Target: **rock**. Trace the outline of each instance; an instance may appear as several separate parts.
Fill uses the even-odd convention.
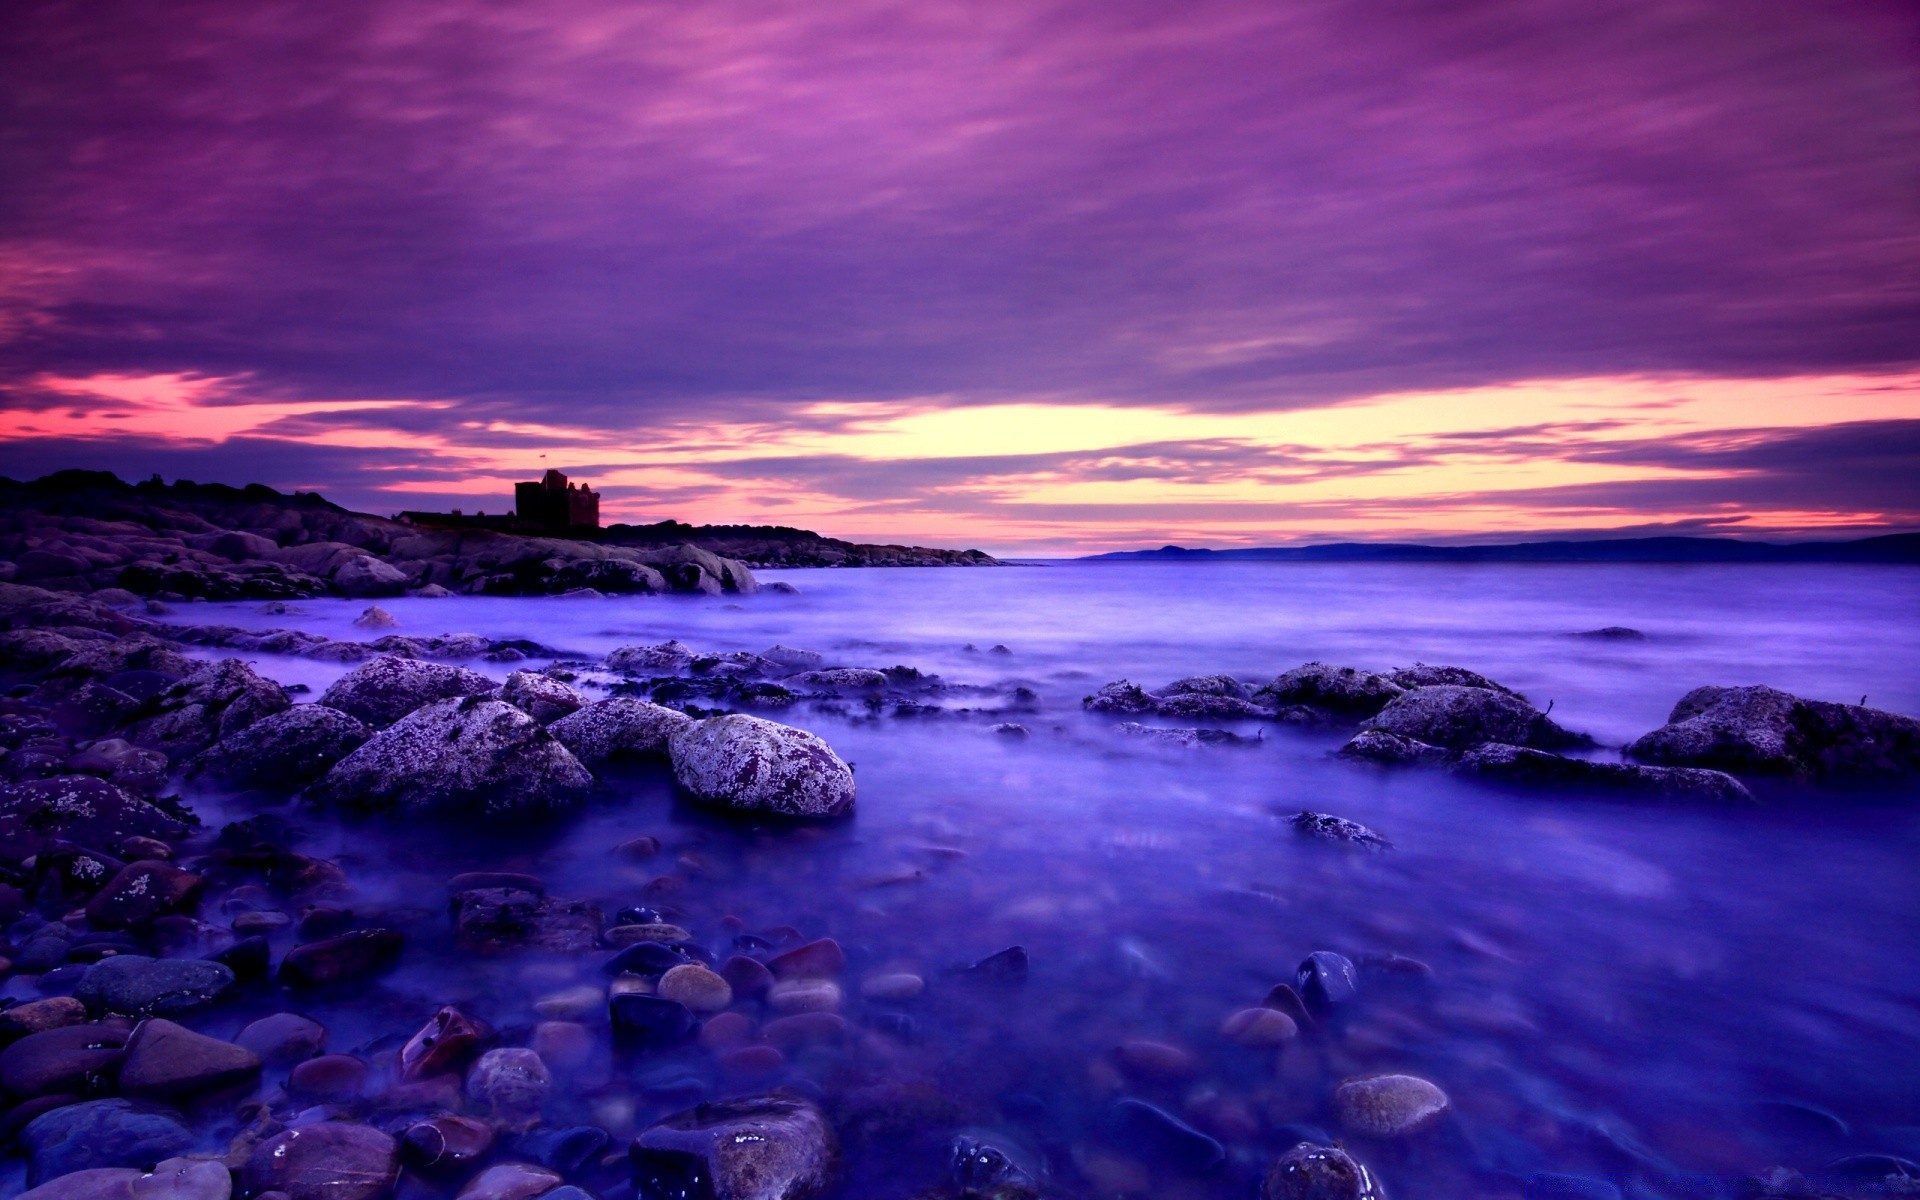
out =
[[[778,1012],[788,1013],[830,1011],[838,1009],[843,999],[840,987],[831,980],[814,978],[789,978],[777,980],[768,991],[766,999],[769,1007]]]
[[[397,628],[399,621],[388,611],[376,605],[367,607],[351,622],[355,627],[369,630]]]
[[[802,671],[815,670],[825,666],[824,656],[816,652],[788,647],[777,644],[761,653],[760,657],[782,668],[792,671]]]
[[[1229,745],[1246,744],[1256,741],[1224,730],[1201,728],[1173,728],[1154,726],[1133,722],[1121,722],[1115,726],[1116,732],[1142,741],[1180,750],[1195,750],[1206,745]]]
[[[383,656],[364,663],[346,673],[325,691],[318,703],[345,713],[375,728],[384,728],[429,703],[453,698],[492,694],[498,686],[484,675],[456,666]]]
[[[1741,782],[1724,772],[1699,768],[1655,766],[1581,760],[1517,746],[1490,743],[1465,752],[1450,766],[1454,774],[1483,781],[1529,789],[1549,788],[1562,791],[1596,793],[1653,801],[1722,804],[1753,804],[1755,798]]]
[[[1709,768],[1745,775],[1778,776],[1831,785],[1909,784],[1920,778],[1920,720],[1873,708],[1804,699],[1770,687],[1708,687],[1689,691],[1673,708],[1666,725],[1629,744],[1625,753],[1644,762],[1670,766]]]
[[[1343,1082],[1334,1092],[1334,1106],[1343,1127],[1353,1135],[1387,1139],[1405,1137],[1423,1131],[1436,1123],[1449,1107],[1448,1097],[1439,1087],[1420,1077],[1398,1074],[1388,1074]]]
[[[491,1150],[495,1139],[492,1127],[472,1117],[444,1114],[410,1125],[403,1134],[404,1152],[412,1166],[430,1174],[450,1174],[458,1172],[484,1158]]]
[[[201,959],[159,959],[123,953],[94,963],[80,979],[73,994],[92,1010],[135,1016],[179,1017],[199,1011],[219,1001],[235,983],[235,973],[226,965]]]
[[[1479,673],[1456,666],[1417,664],[1415,666],[1394,671],[1388,678],[1402,689],[1438,685],[1477,687],[1517,695],[1513,690]]]
[[[1645,640],[1646,636],[1642,631],[1628,627],[1618,626],[1610,626],[1579,632],[1573,636],[1598,640],[1619,641],[1634,641]]]
[[[1369,1170],[1341,1149],[1302,1141],[1281,1156],[1266,1175],[1262,1185],[1260,1200],[1384,1200],[1386,1195]]]
[[[64,1106],[32,1119],[18,1136],[29,1157],[28,1183],[33,1186],[70,1172],[112,1167],[141,1168],[183,1153],[194,1144],[194,1136],[172,1111],[148,1103],[123,1099],[101,1099]]]
[[[338,1121],[324,1121],[284,1131],[258,1144],[235,1174],[242,1193],[254,1197],[266,1192],[281,1192],[290,1200],[378,1200],[392,1190],[400,1175],[399,1146],[392,1137],[372,1127]]]
[[[1363,729],[1354,735],[1338,752],[1341,757],[1390,765],[1414,765],[1424,763],[1437,763],[1445,760],[1447,752],[1443,748],[1376,729]]]
[[[836,976],[845,970],[848,963],[843,948],[833,938],[822,938],[808,942],[775,956],[767,964],[773,974],[782,978],[819,978]]]
[[[200,876],[160,861],[149,860],[130,864],[124,868],[91,899],[86,909],[89,922],[99,929],[122,929],[147,925],[160,916],[189,909],[198,898],[201,886]]]
[[[1408,690],[1395,697],[1370,720],[1368,728],[1452,750],[1461,750],[1492,741],[1545,749],[1554,749],[1593,744],[1590,738],[1563,729],[1526,701],[1510,693],[1483,688],[1433,684]]]
[[[119,1076],[120,1090],[128,1096],[159,1100],[179,1100],[244,1084],[258,1077],[262,1060],[246,1048],[198,1033],[163,1018],[149,1018],[136,1027],[127,1042]]]
[[[590,903],[547,897],[516,887],[478,888],[457,893],[451,902],[456,944],[464,950],[487,955],[528,950],[552,953],[575,953],[597,949],[601,938],[602,913]]]
[[[652,646],[628,646],[619,648],[609,654],[606,661],[609,669],[630,674],[643,674],[657,672],[676,672],[688,668],[695,657],[693,651],[683,643],[676,640]]]
[[[1322,841],[1369,850],[1391,849],[1391,842],[1362,824],[1340,817],[1304,810],[1289,819],[1289,823],[1298,834]]]
[[[731,956],[721,964],[719,972],[728,982],[736,996],[748,998],[760,998],[772,987],[773,975],[765,965],[752,958],[737,954]]]
[[[631,1145],[630,1158],[635,1189],[641,1196],[710,1196],[715,1200],[808,1200],[825,1195],[835,1186],[839,1172],[839,1147],[832,1128],[820,1111],[802,1100],[777,1094],[704,1105],[669,1117],[640,1134]]]
[[[614,697],[597,701],[552,722],[548,731],[583,763],[594,766],[613,761],[666,757],[671,735],[694,724],[692,718],[672,709],[630,697]]]
[[[856,790],[852,772],[824,740],[811,733],[751,716],[736,714],[705,719],[675,732],[668,744],[677,780],[696,800],[741,813],[798,818],[833,818],[851,811]]]
[[[1252,1048],[1270,1048],[1281,1045],[1297,1036],[1298,1024],[1287,1014],[1274,1008],[1258,1007],[1238,1010],[1225,1021],[1221,1028],[1222,1035],[1242,1046]]]
[[[327,1054],[308,1059],[295,1065],[289,1073],[286,1087],[290,1094],[308,1102],[339,1104],[348,1104],[366,1094],[370,1078],[370,1069],[367,1063],[355,1056],[344,1054]]]
[[[352,931],[295,947],[282,960],[278,973],[280,983],[295,988],[323,987],[363,980],[384,972],[397,962],[405,946],[405,937],[396,931],[384,929],[367,929]]]
[[[664,999],[678,1001],[697,1014],[723,1011],[733,1002],[732,988],[724,977],[702,965],[689,963],[674,967],[663,974],[659,982],[657,994]]]
[[[1303,960],[1296,973],[1295,986],[1309,1009],[1315,1013],[1324,1014],[1352,1000],[1358,992],[1357,976],[1353,963],[1343,955],[1328,951],[1316,951]]]
[[[330,581],[342,595],[352,598],[368,598],[402,595],[411,581],[403,571],[371,555],[359,554],[344,557],[330,573]],[[384,611],[375,608],[368,611]]]
[[[298,1014],[282,1012],[258,1019],[242,1029],[235,1039],[235,1043],[251,1052],[268,1064],[275,1066],[289,1066],[322,1053],[327,1043],[327,1029],[318,1022]]]
[[[1349,667],[1336,667],[1318,661],[1307,663],[1282,674],[1255,695],[1253,699],[1277,706],[1299,705],[1350,718],[1369,717],[1379,712],[1404,690],[1387,676]]]
[[[918,997],[925,989],[925,980],[917,974],[902,972],[893,972],[869,977],[861,983],[861,994],[866,1000],[890,1003],[902,1003]]]
[[[884,689],[890,681],[883,671],[865,668],[830,668],[804,672],[793,676],[785,682],[794,687],[842,693]]]
[[[282,686],[264,678],[238,659],[225,659],[196,670],[142,706],[139,717],[125,730],[124,738],[135,745],[180,757],[194,754],[257,721],[291,706]]]
[[[16,1004],[0,1011],[0,1039],[14,1039],[33,1033],[80,1024],[86,1020],[86,1006],[72,996],[58,996]]]
[[[232,1179],[226,1167],[218,1162],[173,1157],[157,1164],[151,1174],[135,1168],[93,1168],[62,1175],[23,1194],[18,1200],[230,1200]]]
[[[561,681],[540,673],[522,670],[511,673],[500,691],[500,699],[522,710],[545,726],[586,706],[589,700],[580,691]]]
[[[1082,704],[1086,711],[1127,715],[1138,715],[1156,712],[1159,702],[1141,687],[1123,679],[1103,686],[1094,695],[1083,698]]]
[[[548,1169],[524,1163],[500,1163],[486,1169],[467,1184],[457,1195],[456,1200],[531,1200],[550,1193],[563,1182],[562,1176]]]
[[[89,847],[112,847],[134,835],[169,840],[185,836],[190,826],[165,811],[95,776],[67,775],[11,784],[0,789],[0,859],[18,861],[38,853],[57,840]]]
[[[1125,1097],[1110,1105],[1106,1114],[1107,1131],[1114,1140],[1136,1152],[1164,1160],[1185,1171],[1197,1173],[1211,1170],[1225,1160],[1225,1149],[1220,1143],[1158,1106],[1136,1098]]]
[[[468,1072],[465,1091],[469,1099],[489,1110],[497,1120],[516,1127],[524,1127],[538,1121],[541,1108],[552,1088],[552,1077],[546,1066],[534,1051],[524,1048],[501,1048],[488,1051],[477,1059]]]
[[[1029,970],[1029,957],[1022,946],[1012,946],[956,970],[955,974],[960,978],[973,982],[987,984],[1022,984],[1027,979]]]
[[[622,947],[644,941],[650,941],[672,944],[691,940],[691,933],[683,927],[669,924],[650,923],[618,925],[607,929],[603,936],[608,945]]]
[[[372,731],[361,721],[341,711],[317,703],[299,705],[263,719],[222,740],[194,760],[190,769],[241,787],[295,788],[310,783],[366,741]]]
[[[493,1037],[491,1028],[451,1006],[445,1006],[438,1010],[401,1050],[399,1058],[402,1079],[416,1080],[463,1068]]]
[[[1165,1043],[1146,1039],[1135,1039],[1122,1042],[1115,1050],[1115,1059],[1125,1071],[1138,1078],[1161,1082],[1175,1082],[1189,1078],[1198,1071],[1198,1061],[1192,1053],[1182,1048]]]
[[[332,768],[310,791],[313,798],[354,810],[472,817],[507,817],[551,812],[573,807],[594,781],[585,768],[532,717],[498,700],[471,696],[432,702],[382,730]]]
[[[95,1025],[71,1025],[32,1033],[0,1051],[0,1089],[23,1100],[54,1093],[84,1094],[108,1089],[100,1085],[123,1056],[127,1036],[124,1030]]]
[[[615,1039],[623,1045],[638,1049],[674,1046],[683,1043],[692,1035],[696,1022],[691,1010],[680,1002],[652,995],[633,993],[618,993],[609,998],[610,1015]]]

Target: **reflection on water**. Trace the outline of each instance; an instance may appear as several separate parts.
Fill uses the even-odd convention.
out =
[[[1029,1157],[1062,1194],[1245,1195],[1254,1175],[1298,1137],[1333,1132],[1330,1090],[1350,1074],[1401,1070],[1435,1080],[1453,1097],[1454,1117],[1434,1133],[1399,1144],[1357,1144],[1396,1196],[1518,1196],[1536,1171],[1605,1176],[1649,1194],[1683,1194],[1656,1177],[1745,1173],[1779,1162],[1806,1169],[1864,1151],[1920,1156],[1920,821],[1908,806],[1828,799],[1780,800],[1757,812],[1666,810],[1484,791],[1429,773],[1386,773],[1330,759],[1340,735],[1269,726],[1255,745],[1169,752],[1123,738],[1079,708],[1078,697],[1122,675],[1152,687],[1190,673],[1225,671],[1260,681],[1310,658],[1382,669],[1420,661],[1466,665],[1522,690],[1565,723],[1615,746],[1655,725],[1691,686],[1764,682],[1803,694],[1920,712],[1920,573],[1898,569],[1225,564],[1124,564],[953,570],[770,573],[803,589],[727,603],[663,598],[387,601],[403,632],[532,637],[578,657],[675,636],[704,651],[813,648],[840,665],[907,665],[985,690],[945,706],[996,709],[1016,684],[1038,692],[1025,741],[992,734],[989,712],[874,718],[795,707],[782,718],[822,733],[858,770],[859,815],[831,830],[751,833],[679,812],[661,775],[642,772],[542,845],[460,831],[344,827],[301,813],[315,847],[348,865],[360,910],[410,913],[416,949],[379,995],[327,1011],[346,1050],[444,1002],[468,1002],[512,1035],[534,1026],[536,1000],[600,979],[600,959],[476,959],[451,952],[443,880],[471,868],[527,870],[566,897],[659,907],[722,955],[740,932],[836,937],[852,958],[845,1039],[793,1045],[772,1079],[725,1071],[706,1048],[621,1061],[608,1046],[567,1070],[555,1117],[625,1132],[689,1101],[784,1083],[826,1097],[853,1143],[851,1195],[902,1196],[937,1179],[952,1135],[969,1128]],[[1242,1048],[1219,1030],[1316,950],[1419,959],[1432,975],[1373,969],[1350,1015],[1277,1051]],[[1148,1099],[1223,1142],[1230,1161],[1197,1175],[1118,1116],[1120,1096]],[[262,616],[254,606],[194,605],[176,620],[311,629],[350,639],[354,603],[309,602],[297,616]],[[1396,843],[1387,854],[1348,854],[1296,837],[1284,818],[1306,807],[1363,821]],[[1024,987],[973,983],[951,969],[1017,943],[1031,958]],[[924,975],[928,992],[906,1003],[860,1001],[859,979],[896,970]],[[1115,1047],[1140,1038],[1184,1048],[1190,1061],[1121,1065]],[[263,673],[319,689],[340,666],[263,658]],[[643,833],[660,837],[661,855],[634,863],[608,849]],[[1609,624],[1643,629],[1645,641],[1598,641],[1569,635]],[[238,802],[199,796],[212,825]]]

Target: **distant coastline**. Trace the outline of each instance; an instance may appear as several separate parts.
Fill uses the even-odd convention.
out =
[[[1157,549],[1109,552],[1070,560],[1075,562],[1190,561],[1408,562],[1464,563],[1489,562],[1591,563],[1833,563],[1920,565],[1920,533],[1900,533],[1840,541],[1765,542],[1729,538],[1669,537],[1532,541],[1486,545],[1344,542],[1295,547],[1267,547],[1218,550],[1169,545]]]

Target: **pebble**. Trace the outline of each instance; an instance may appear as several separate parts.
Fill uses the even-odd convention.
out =
[[[264,910],[252,912],[241,913],[232,920],[231,927],[235,933],[245,936],[257,934],[270,934],[286,928],[292,924],[292,918],[288,914],[278,911]]]
[[[1295,985],[1310,1012],[1324,1013],[1351,1001],[1358,992],[1357,977],[1353,963],[1343,955],[1328,951],[1316,951],[1303,960],[1296,974]]]
[[[820,978],[836,976],[846,969],[847,961],[845,954],[838,942],[831,938],[822,938],[796,947],[772,958],[767,965],[777,978]]]
[[[783,1046],[791,1046],[820,1042],[834,1042],[844,1040],[849,1033],[850,1027],[843,1017],[831,1012],[808,1012],[777,1018],[767,1023],[762,1030],[763,1036],[767,1042]]]
[[[452,1006],[445,1006],[435,1012],[426,1023],[403,1047],[399,1056],[402,1079],[415,1080],[459,1069],[493,1036],[488,1027]]]
[[[1242,1009],[1229,1016],[1221,1028],[1222,1035],[1242,1046],[1252,1048],[1269,1048],[1280,1045],[1298,1035],[1298,1026],[1294,1019],[1278,1009],[1260,1007]]]
[[[324,1051],[327,1040],[327,1030],[323,1025],[299,1014],[283,1012],[258,1019],[242,1029],[235,1039],[235,1043],[246,1048],[270,1065],[287,1066],[310,1058]]]
[[[711,1050],[721,1050],[744,1044],[753,1037],[753,1021],[742,1013],[728,1012],[715,1015],[701,1026],[698,1035],[699,1044]]]
[[[77,999],[61,996],[25,1002],[0,1011],[0,1037],[16,1038],[32,1033],[79,1024],[87,1020],[86,1006]]]
[[[284,1131],[256,1145],[234,1176],[240,1192],[258,1199],[262,1193],[281,1192],[291,1200],[377,1200],[393,1190],[400,1168],[398,1143],[392,1137],[372,1127],[339,1121],[320,1121]]]
[[[691,941],[691,933],[683,927],[665,923],[617,925],[606,930],[603,935],[609,946],[624,947],[640,942],[677,943]]]
[[[128,1096],[165,1100],[178,1100],[245,1084],[257,1078],[262,1068],[261,1059],[250,1050],[185,1028],[167,1019],[149,1018],[136,1027],[127,1041],[119,1073],[119,1089]]]
[[[784,978],[776,981],[769,990],[766,997],[768,1005],[776,1011],[784,1013],[827,1012],[839,1008],[843,998],[841,988],[831,980],[816,978]]]
[[[1278,1158],[1262,1182],[1260,1200],[1384,1200],[1383,1193],[1367,1168],[1342,1149],[1303,1141]]]
[[[489,1125],[474,1118],[451,1114],[443,1114],[408,1126],[402,1138],[407,1161],[420,1170],[430,1173],[457,1171],[484,1158],[492,1149],[495,1134]]]
[[[920,996],[925,988],[925,981],[921,976],[911,973],[899,972],[870,976],[861,983],[861,995],[868,1000],[883,1002],[904,1002]]]
[[[1334,1106],[1343,1127],[1353,1135],[1382,1138],[1400,1138],[1420,1132],[1432,1126],[1447,1110],[1450,1102],[1444,1091],[1430,1081],[1411,1075],[1387,1074],[1344,1082],[1334,1091]]]
[[[1197,1072],[1199,1063],[1191,1053],[1177,1046],[1150,1040],[1137,1039],[1123,1042],[1116,1048],[1115,1057],[1124,1070],[1137,1077],[1160,1082],[1175,1082],[1189,1078]]]
[[[359,1058],[345,1054],[329,1054],[308,1059],[294,1066],[288,1077],[287,1088],[289,1092],[305,1100],[339,1104],[354,1100],[366,1094],[370,1078],[370,1066]]]
[[[582,1024],[566,1021],[544,1021],[536,1024],[529,1040],[530,1046],[544,1062],[553,1067],[564,1068],[581,1067],[594,1059],[596,1048],[592,1033]]]
[[[713,1013],[725,1010],[733,1001],[732,987],[723,976],[699,964],[685,964],[667,971],[659,980],[658,993],[663,998],[680,1002],[696,1013]]]
[[[29,1183],[35,1184],[74,1171],[107,1167],[141,1167],[185,1152],[195,1143],[192,1133],[174,1117],[129,1100],[114,1098],[70,1104],[37,1116],[23,1128],[18,1139],[30,1157]]]
[[[524,1048],[501,1048],[489,1051],[478,1058],[467,1075],[466,1092],[470,1099],[488,1108],[499,1118],[513,1123],[538,1121],[541,1108],[552,1089],[552,1077],[547,1067],[533,1050]]]
[[[611,998],[610,1010],[615,1038],[625,1044],[639,1048],[647,1048],[676,1045],[686,1041],[693,1032],[696,1022],[691,1010],[681,1003],[651,995],[631,994],[616,994]]]
[[[720,965],[719,972],[728,982],[737,997],[755,999],[764,996],[773,983],[773,975],[765,965],[744,955],[732,955]]]
[[[542,1017],[559,1020],[580,1020],[603,1012],[607,999],[606,991],[591,985],[581,985],[541,997],[533,1003],[533,1010]]]
[[[280,982],[293,987],[319,987],[362,980],[381,973],[396,964],[405,944],[404,935],[384,928],[353,931],[296,947],[282,960],[278,975]]]
[[[226,965],[198,959],[156,959],[144,956],[124,954],[107,958],[87,968],[74,990],[74,995],[91,1009],[137,1016],[154,1015],[176,1017],[209,1007],[232,986],[236,973]]]
[[[551,1170],[525,1163],[501,1163],[485,1169],[457,1194],[456,1200],[532,1200],[551,1191],[563,1182],[562,1177]]]
[[[128,1036],[127,1031],[99,1025],[72,1025],[32,1033],[0,1051],[0,1089],[22,1099],[56,1093],[84,1094],[91,1089],[89,1080],[107,1070],[121,1059]]]
[[[786,1064],[786,1057],[779,1049],[769,1045],[747,1045],[730,1049],[720,1056],[719,1063],[722,1069],[732,1075],[750,1077],[771,1075],[781,1070]]]

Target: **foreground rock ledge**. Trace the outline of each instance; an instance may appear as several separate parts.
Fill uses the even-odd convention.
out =
[[[668,746],[678,783],[702,803],[738,812],[783,817],[818,819],[838,817],[852,811],[856,790],[851,769],[822,738],[805,731],[751,716],[732,714],[695,722],[670,735]]]

